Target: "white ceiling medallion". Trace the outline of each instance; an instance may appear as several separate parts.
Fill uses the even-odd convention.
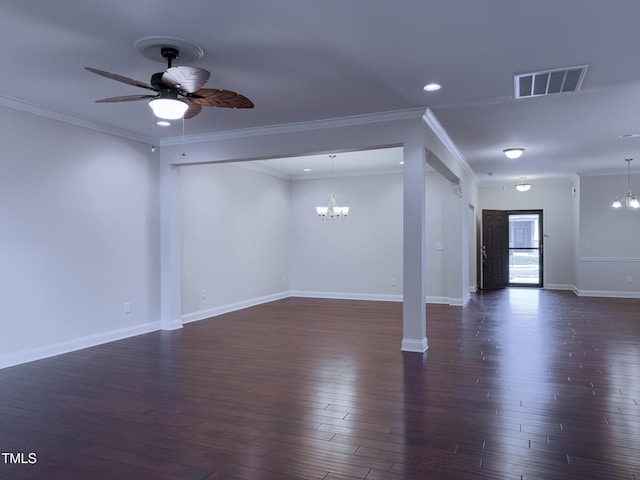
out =
[[[204,55],[204,51],[196,45],[188,41],[178,37],[166,36],[147,36],[139,39],[134,42],[134,46],[139,53],[146,58],[166,63],[166,59],[161,52],[163,48],[173,48],[178,50],[180,63],[184,64],[197,63]]]

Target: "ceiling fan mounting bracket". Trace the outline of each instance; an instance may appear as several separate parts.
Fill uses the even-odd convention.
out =
[[[178,58],[179,56],[179,51],[177,48],[169,47],[162,47],[161,49],[161,53],[162,57],[168,60],[174,60]]]
[[[167,60],[167,68],[171,68],[173,60],[175,60],[179,57],[179,53],[178,49],[171,47],[162,47],[161,50],[161,56]]]
[[[188,41],[178,37],[166,36],[147,36],[139,39],[134,42],[134,46],[139,53],[146,58],[166,63],[167,59],[163,54],[163,50],[167,49],[171,49],[179,53],[181,62],[185,64],[192,64],[197,62],[203,58],[204,54],[203,50],[196,45]]]

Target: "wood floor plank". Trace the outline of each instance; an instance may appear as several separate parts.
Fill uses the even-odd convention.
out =
[[[38,455],[36,464],[17,464],[0,460],[0,479],[45,479],[255,480],[319,480],[498,479],[513,480],[598,478],[640,480],[640,300],[575,297],[574,293],[529,289],[509,289],[474,293],[467,308],[427,305],[428,353],[422,354],[399,352],[403,308],[400,303],[294,298],[281,300],[186,325],[179,331],[156,332],[0,371],[0,451]]]

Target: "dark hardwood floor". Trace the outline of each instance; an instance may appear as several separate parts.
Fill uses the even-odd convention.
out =
[[[573,293],[530,289],[508,289],[474,294],[468,308],[428,305],[427,331],[430,347],[427,354],[401,353],[401,303],[290,298],[188,325],[180,331],[153,333],[0,371],[0,479],[192,479],[221,480],[258,479],[392,480],[407,479],[607,479],[640,480],[640,300],[577,298]]]

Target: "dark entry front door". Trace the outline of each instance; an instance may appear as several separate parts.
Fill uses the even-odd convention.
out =
[[[487,289],[508,287],[509,281],[509,219],[507,211],[489,210],[482,210],[482,238],[481,255],[482,263],[481,267],[482,271],[482,288]]]

